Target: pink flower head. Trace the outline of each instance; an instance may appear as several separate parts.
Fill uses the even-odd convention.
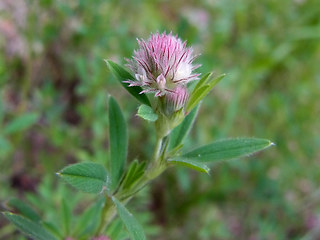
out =
[[[141,86],[144,90],[140,93],[151,92],[156,92],[155,96],[163,96],[174,91],[179,86],[184,86],[189,82],[198,79],[199,74],[191,72],[201,65],[193,65],[192,63],[195,58],[192,48],[186,48],[186,42],[182,42],[178,37],[171,34],[162,33],[162,34],[157,33],[155,34],[151,34],[150,38],[146,41],[142,39],[141,40],[137,39],[140,48],[134,51],[133,59],[127,59],[128,64],[127,65],[135,75],[136,81],[129,80],[125,81],[130,86]]]

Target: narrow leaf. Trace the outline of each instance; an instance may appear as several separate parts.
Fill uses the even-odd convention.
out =
[[[97,229],[99,225],[99,221],[101,220],[101,214],[103,207],[105,203],[105,199],[106,198],[102,197],[96,201],[79,216],[77,218],[77,222],[76,226],[72,228],[73,232],[72,235],[74,235],[78,237],[74,239],[92,239],[88,236],[92,236]]]
[[[140,163],[136,160],[134,160],[130,165],[128,170],[121,185],[123,189],[129,188],[132,184],[133,184],[144,174],[146,162]]]
[[[179,145],[169,151],[166,155],[169,157],[173,157],[177,156],[182,149],[184,145],[185,144],[179,144]]]
[[[93,163],[79,163],[75,164],[65,167],[61,171],[57,173],[62,179],[77,189],[85,192],[92,193],[100,193],[103,189],[107,187],[107,172],[103,166],[99,164]]]
[[[187,104],[186,111],[189,112],[208,94],[217,83],[225,77],[225,74],[222,74],[218,76],[213,78],[214,79],[209,79],[210,76],[211,78],[211,75],[208,75],[208,78],[203,81],[201,85],[197,85],[193,91],[189,100]]]
[[[109,123],[110,151],[111,158],[110,159],[110,168],[111,178],[112,190],[116,187],[119,182],[122,175],[127,156],[128,140],[127,128],[125,120],[123,116],[120,108],[114,98],[110,97],[109,102]]]
[[[190,112],[195,106],[197,106],[200,101],[206,96],[206,92],[210,91],[208,85],[203,85],[205,86],[202,86],[195,91],[193,91],[187,103],[186,112]]]
[[[129,187],[132,183],[132,180],[135,174],[137,169],[138,169],[138,164],[139,164],[137,160],[134,160],[130,165],[124,177],[123,181],[121,185],[122,188],[125,189]]]
[[[214,79],[210,79],[208,82],[209,87],[210,85],[210,90],[222,80],[226,75],[227,74],[222,74],[218,76],[213,78]]]
[[[36,113],[26,113],[26,114],[19,116],[6,125],[4,129],[4,134],[13,134],[27,129],[37,122],[39,115]]]
[[[57,238],[59,239],[63,239],[62,233],[60,232],[60,228],[59,228],[54,224],[50,222],[42,222],[43,225],[46,230],[48,231]]]
[[[169,143],[170,149],[173,149],[183,142],[183,141],[190,131],[194,122],[195,118],[196,118],[199,107],[199,105],[193,109],[186,117],[180,125],[179,125],[171,132],[170,137],[170,145]]]
[[[146,105],[141,105],[138,110],[138,111],[137,115],[142,118],[148,121],[154,122],[155,121],[158,119],[158,115],[154,112],[152,108]]]
[[[3,213],[5,217],[15,225],[20,231],[34,239],[39,240],[55,240],[56,238],[49,232],[39,223],[34,222],[28,219],[18,215],[8,212],[4,212],[6,213]]]
[[[8,207],[15,209],[18,213],[27,218],[28,218],[33,221],[38,222],[41,220],[40,216],[30,207],[26,204],[20,200],[15,198],[13,198],[7,202]]]
[[[64,235],[67,236],[70,234],[70,230],[71,218],[72,213],[68,204],[64,198],[62,201],[62,209],[61,207],[62,215],[62,220],[63,226],[62,226],[64,231]]]
[[[107,229],[106,235],[111,239],[114,240],[120,240],[127,239],[128,237],[127,231],[125,231],[123,224],[123,222],[119,219],[115,219],[115,220],[111,222]],[[124,235],[126,236],[123,236]]]
[[[206,84],[208,79],[212,76],[212,73],[206,73],[198,82],[193,91],[195,91]]]
[[[124,83],[124,81],[129,80],[135,80],[135,78],[127,71],[122,67],[119,65],[115,63],[110,60],[105,60],[106,63],[110,70],[114,75],[117,79],[127,91],[139,101],[143,104],[150,106],[151,106],[150,102],[148,98],[145,94],[140,94],[141,90],[142,92],[143,90],[141,87],[137,86],[129,87],[127,83]]]
[[[212,162],[216,161],[225,160],[247,156],[256,152],[260,151],[273,145],[275,145],[268,140],[264,139],[252,138],[238,138],[234,139],[229,139],[217,141],[194,150],[182,155],[183,158],[191,159],[195,160],[199,162]]]
[[[198,162],[194,160],[186,158],[179,157],[175,157],[177,158],[169,159],[168,162],[173,164],[175,165],[188,167],[198,171],[203,172],[209,174],[210,168],[205,164],[201,162]]]
[[[145,240],[146,238],[142,227],[137,221],[133,215],[126,209],[124,205],[121,204],[118,200],[113,197],[112,199],[114,203],[116,206],[118,213],[120,217],[127,229],[132,240]]]

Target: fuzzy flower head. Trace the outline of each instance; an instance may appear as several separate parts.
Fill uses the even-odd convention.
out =
[[[151,34],[150,38],[146,41],[142,39],[137,40],[140,48],[134,51],[133,59],[127,59],[128,64],[127,65],[135,75],[136,80],[134,81],[128,80],[129,86],[141,86],[144,90],[140,93],[154,92],[156,97],[166,95],[174,92],[178,89],[185,88],[187,83],[193,80],[196,80],[200,74],[192,72],[201,65],[193,65],[192,63],[195,58],[192,48],[186,48],[186,42],[182,42],[178,37],[171,34],[162,33],[162,34],[157,33],[155,34]]]

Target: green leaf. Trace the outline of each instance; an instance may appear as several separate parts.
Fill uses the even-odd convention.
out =
[[[47,230],[53,235],[57,238],[59,239],[63,239],[62,233],[60,233],[60,229],[54,224],[50,222],[42,222],[42,223],[46,230]]]
[[[122,67],[119,65],[115,63],[110,60],[105,60],[105,61],[108,66],[110,70],[117,79],[127,91],[139,101],[143,104],[150,106],[151,106],[150,102],[148,98],[145,94],[140,94],[141,90],[142,92],[143,90],[141,87],[137,86],[129,87],[128,84],[123,82],[123,81],[130,80],[135,80],[135,78],[127,71]]]
[[[190,131],[195,119],[196,118],[199,107],[199,105],[196,106],[186,117],[181,124],[176,127],[171,133],[170,136],[170,140],[169,149],[173,149],[183,142],[183,141]]]
[[[72,234],[76,236],[79,237],[74,239],[92,239],[88,236],[92,236],[97,229],[99,225],[99,221],[101,220],[101,214],[103,207],[105,203],[105,197],[101,197],[88,208],[78,217],[76,218],[77,222],[76,226],[71,229],[73,229]]]
[[[154,112],[152,108],[146,105],[141,105],[138,110],[138,111],[137,115],[142,118],[148,121],[152,121],[153,122],[157,120],[158,119],[158,115]]]
[[[20,200],[15,198],[11,199],[7,202],[8,207],[12,208],[15,210],[20,214],[25,217],[28,218],[33,221],[38,222],[41,220],[40,216],[30,207],[26,204]]]
[[[137,167],[138,169],[138,164],[139,164],[137,160],[134,160],[130,165],[124,177],[123,181],[121,185],[122,188],[125,189],[130,187],[131,184],[132,186],[132,180],[134,177],[136,173]]]
[[[190,112],[194,107],[198,105],[201,100],[206,96],[219,81],[225,77],[225,74],[222,74],[218,76],[211,79],[211,74],[206,74],[203,79],[201,79],[199,83],[200,85],[197,84],[191,95],[186,108],[186,112]]]
[[[118,200],[113,197],[111,198],[116,206],[118,213],[120,217],[127,229],[132,240],[145,240],[146,238],[142,227],[137,221],[133,215],[126,209],[124,205],[121,204]]]
[[[0,135],[0,155],[3,154],[4,154],[11,150],[12,148],[12,147],[9,141],[6,141],[8,140]]]
[[[183,166],[194,169],[195,170],[209,174],[210,170],[210,168],[205,164],[201,162],[198,162],[192,159],[185,158],[179,157],[174,157],[176,158],[169,159],[168,162],[174,164],[174,165]]]
[[[120,240],[127,239],[128,237],[127,231],[124,229],[123,222],[119,219],[114,219],[109,225],[107,229],[106,234],[110,239],[115,240]],[[125,234],[125,237],[122,236]]]
[[[213,78],[214,79],[209,79],[209,81],[207,82],[209,86],[210,90],[208,91],[211,91],[213,87],[221,81],[226,75],[227,74],[222,74],[218,76]]]
[[[192,159],[201,162],[212,162],[216,161],[225,160],[247,156],[256,152],[260,151],[273,145],[275,145],[268,140],[264,139],[252,138],[237,138],[235,139],[229,139],[217,141],[194,150],[182,155],[182,158]]]
[[[99,164],[95,163],[79,163],[75,164],[65,167],[61,171],[57,173],[62,179],[77,189],[85,192],[92,193],[99,193],[105,188],[107,188],[107,172],[103,166]]]
[[[185,144],[179,144],[179,145],[170,150],[166,155],[166,156],[170,158],[173,157],[178,156],[181,151],[184,145]]]
[[[64,231],[64,235],[67,236],[70,234],[70,230],[71,218],[72,213],[68,204],[64,198],[62,201],[62,205],[61,209],[62,213],[62,222],[63,226],[62,226]]]
[[[39,115],[36,113],[26,113],[25,115],[19,116],[14,119],[9,123],[5,126],[4,130],[4,134],[12,134],[18,132],[23,131],[27,129],[37,122]]]
[[[200,88],[195,91],[193,91],[187,103],[186,112],[188,112],[192,110],[206,95],[210,90],[208,85],[204,85],[206,86],[201,86]]]
[[[56,238],[50,233],[39,223],[34,222],[29,219],[23,217],[9,212],[4,212],[6,213],[3,213],[6,218],[13,223],[16,227],[25,234],[36,240],[55,240]]]
[[[140,163],[136,160],[134,160],[130,165],[128,170],[121,185],[123,189],[125,189],[129,188],[144,174],[145,170],[146,162]]]
[[[128,143],[128,139],[127,128],[125,120],[123,116],[120,108],[114,98],[110,97],[109,102],[109,121],[110,127],[109,125],[110,148],[110,169],[112,189],[116,187],[120,180],[123,172],[127,156]]]
[[[195,91],[206,84],[208,80],[212,75],[212,73],[206,73],[198,82],[194,89],[192,90]]]

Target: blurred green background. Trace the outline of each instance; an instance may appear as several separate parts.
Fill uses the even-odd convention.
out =
[[[320,170],[320,136],[320,5],[318,0],[235,0],[187,0],[167,1],[119,0],[115,1],[55,0],[1,0],[0,7],[0,198],[2,211],[9,197],[17,197],[36,207],[45,219],[58,219],[62,199],[71,199],[75,206],[74,213],[80,213],[92,196],[80,194],[58,181],[54,173],[67,164],[84,161],[105,162],[108,157],[108,126],[106,106],[107,95],[111,94],[119,101],[128,122],[130,134],[129,159],[146,159],[152,151],[152,125],[138,119],[135,115],[138,105],[111,75],[103,61],[107,58],[123,64],[125,57],[129,57],[137,46],[136,38],[147,38],[151,32],[173,32],[193,46],[196,52],[201,54],[196,62],[201,64],[200,72],[226,73],[227,77],[210,94],[203,103],[197,120],[185,147],[190,147],[226,137],[251,136],[271,139],[277,146],[241,161],[235,160],[214,166],[210,176],[182,168],[172,169],[164,174],[127,206],[134,212],[146,230],[149,239],[306,239],[320,239]],[[0,239],[25,239],[5,218],[0,217]]]

